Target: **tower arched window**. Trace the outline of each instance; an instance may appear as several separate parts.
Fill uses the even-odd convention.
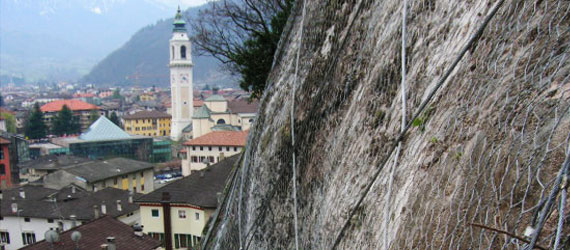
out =
[[[223,119],[219,119],[217,122],[217,124],[226,124],[225,120]]]
[[[175,59],[175,50],[174,46],[171,47],[172,53],[172,59]]]
[[[186,59],[186,48],[183,44],[183,46],[181,46],[180,50],[181,54],[181,58],[184,59]]]

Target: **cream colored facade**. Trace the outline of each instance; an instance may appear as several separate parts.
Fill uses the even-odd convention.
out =
[[[110,178],[96,182],[91,185],[93,191],[101,190],[107,187],[111,187],[120,189],[124,190],[128,190],[136,192],[145,194],[154,191],[154,173],[153,169],[148,169],[148,170],[136,172]]]
[[[125,131],[132,135],[153,136],[170,136],[171,126],[171,118],[141,118],[139,119],[124,119],[124,125]]]
[[[187,150],[187,157],[182,160],[182,175],[185,176],[190,175],[192,171],[200,170],[205,168],[208,166],[207,163],[211,165],[217,163],[225,158],[239,153],[243,150],[243,147],[237,146],[186,146]]]
[[[204,209],[194,206],[186,204],[171,204],[170,211],[172,230],[172,235],[173,249],[187,249],[187,247],[182,247],[180,243],[178,248],[176,248],[176,239],[180,238],[175,235],[189,235],[191,238],[191,244],[193,245],[198,244],[200,239],[201,239],[203,230],[208,220],[215,210],[211,209]],[[155,234],[160,234],[164,235],[164,214],[162,206],[159,204],[154,204],[142,203],[140,206],[140,213],[141,225],[143,225],[143,232],[152,236]],[[153,215],[153,214],[153,210],[156,210]]]
[[[230,125],[235,128],[239,128],[243,131],[250,129],[256,116],[256,113],[232,113],[228,108],[228,101],[221,96],[215,95],[203,101],[206,108],[202,107],[197,109],[194,114],[192,121],[192,138],[197,138],[213,131],[214,126],[219,125]],[[215,100],[208,100],[213,99]]]

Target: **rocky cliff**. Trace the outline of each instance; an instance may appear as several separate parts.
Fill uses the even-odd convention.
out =
[[[570,46],[570,2],[565,0],[507,1],[485,0],[468,1],[440,0],[408,1],[406,24],[405,94],[407,132],[400,136],[402,119],[401,50],[403,0],[372,1],[368,0],[336,1],[306,0],[304,15],[302,1],[298,1],[281,42],[256,123],[250,134],[246,151],[225,193],[225,198],[204,245],[209,249],[294,249],[297,241],[300,249],[337,249],[522,248],[535,237],[537,247],[568,246],[570,200],[566,201],[563,165],[568,167],[570,120]],[[401,138],[401,149],[395,147]],[[295,210],[299,214],[295,226]],[[481,36],[475,35],[482,26]],[[484,20],[492,17],[486,26]]]

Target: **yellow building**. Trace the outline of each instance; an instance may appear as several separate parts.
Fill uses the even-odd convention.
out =
[[[151,93],[145,93],[140,95],[139,97],[140,101],[152,101],[156,100],[156,95],[155,97],[154,93],[150,92]]]
[[[218,204],[218,194],[223,191],[226,181],[229,176],[233,166],[241,156],[235,155],[209,167],[184,178],[173,182],[165,186],[143,196],[136,200],[140,207],[141,224],[143,227],[143,232],[157,239],[163,241],[163,246],[170,245],[174,249],[186,249],[197,246],[203,236],[202,233],[207,222],[214,212]],[[170,230],[165,230],[165,225],[170,225]]]
[[[171,115],[157,111],[148,111],[140,111],[131,115],[123,116],[123,122],[125,131],[132,135],[155,136],[170,136],[171,126]]]

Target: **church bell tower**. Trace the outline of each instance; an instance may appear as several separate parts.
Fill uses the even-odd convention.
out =
[[[185,25],[186,24],[183,18],[179,7],[173,23],[174,27],[169,49],[170,59],[169,68],[170,68],[172,120],[171,127],[171,138],[178,141],[182,136],[182,130],[192,122],[193,104],[193,77],[191,51],[191,45]]]

